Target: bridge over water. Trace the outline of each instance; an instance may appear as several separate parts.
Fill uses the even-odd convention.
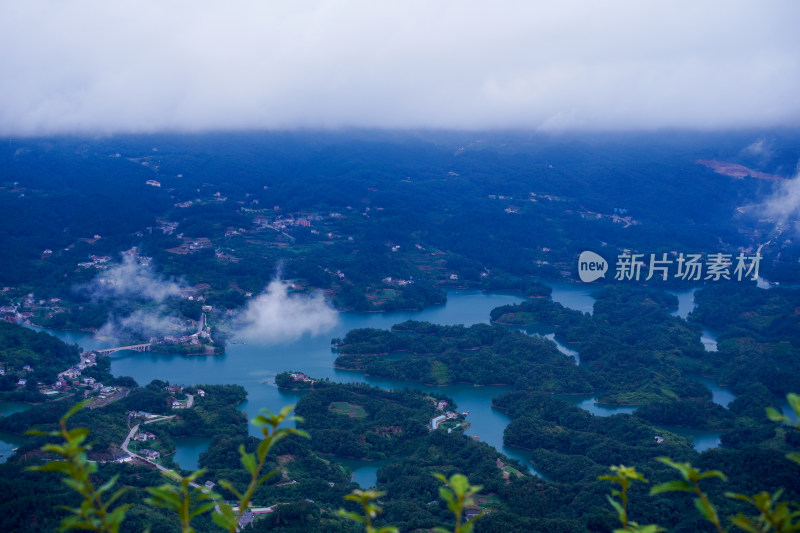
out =
[[[150,351],[152,344],[150,343],[146,343],[142,344],[132,345],[104,349],[92,350],[95,352],[102,355],[108,355],[115,352],[123,350],[130,350],[139,352]]]

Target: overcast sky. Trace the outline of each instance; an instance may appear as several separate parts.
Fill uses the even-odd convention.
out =
[[[713,129],[800,125],[800,2],[794,0],[718,1],[536,1],[512,2],[455,0],[395,1],[154,1],[5,1],[0,1],[0,135],[189,130],[366,127],[399,128],[523,128],[547,130],[688,128]]]

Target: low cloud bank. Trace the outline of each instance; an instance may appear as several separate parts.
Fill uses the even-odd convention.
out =
[[[234,9],[222,2],[106,1],[57,2],[35,1],[0,1],[0,136],[222,130],[370,128],[598,130],[696,128],[701,130],[779,127],[800,125],[800,69],[798,64],[800,3],[791,0],[643,2],[638,0],[549,2],[410,1],[404,2],[345,2],[330,0],[295,2],[236,1]]]

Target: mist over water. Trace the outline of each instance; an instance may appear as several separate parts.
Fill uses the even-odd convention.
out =
[[[91,282],[76,287],[76,291],[83,294],[87,294],[95,301],[112,300],[141,300],[159,303],[171,296],[178,296],[182,289],[187,288],[183,281],[172,279],[167,279],[157,274],[150,264],[141,263],[132,255],[126,254],[122,257],[122,262],[98,274]]]
[[[137,310],[127,315],[111,315],[108,320],[97,332],[97,337],[120,339],[135,337],[145,339],[161,336],[181,330],[180,324],[182,319],[174,315],[163,306],[144,310]]]
[[[75,291],[89,297],[93,300],[111,302],[117,310],[111,312],[106,323],[98,331],[98,336],[116,338],[137,337],[146,339],[155,336],[162,336],[177,331],[182,319],[166,306],[165,299],[180,296],[188,287],[182,280],[168,279],[156,273],[149,261],[143,262],[131,254],[123,254],[121,263],[115,265],[99,274],[89,283],[75,287]],[[148,306],[131,312],[126,311],[132,302]]]
[[[306,334],[314,336],[330,331],[339,321],[338,312],[330,306],[321,292],[310,294],[289,294],[289,283],[278,278],[269,284],[263,293],[254,298],[239,315],[236,320],[239,328],[237,336],[252,341],[267,342],[284,341],[298,338]]]

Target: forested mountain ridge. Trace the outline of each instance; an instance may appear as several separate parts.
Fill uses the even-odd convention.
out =
[[[105,310],[74,289],[92,280],[100,270],[121,261],[120,252],[134,250],[166,278],[181,277],[220,309],[241,307],[248,294],[260,292],[278,269],[300,287],[328,289],[337,307],[364,310],[416,309],[444,301],[446,287],[461,287],[526,290],[519,277],[575,278],[577,254],[584,250],[605,251],[610,258],[625,248],[647,254],[674,251],[734,252],[766,243],[775,227],[759,219],[759,204],[780,187],[780,181],[727,177],[697,163],[697,159],[728,159],[789,178],[796,158],[790,131],[777,135],[773,159],[765,162],[741,152],[750,134],[665,134],[549,137],[545,135],[352,132],[338,135],[322,133],[265,133],[129,136],[105,138],[10,139],[0,146],[2,229],[8,238],[0,266],[0,283],[12,288],[1,297],[8,304],[33,291],[38,299],[60,298],[39,321],[61,327],[98,327]],[[761,274],[775,280],[797,278],[797,247],[780,237],[762,250]]]

